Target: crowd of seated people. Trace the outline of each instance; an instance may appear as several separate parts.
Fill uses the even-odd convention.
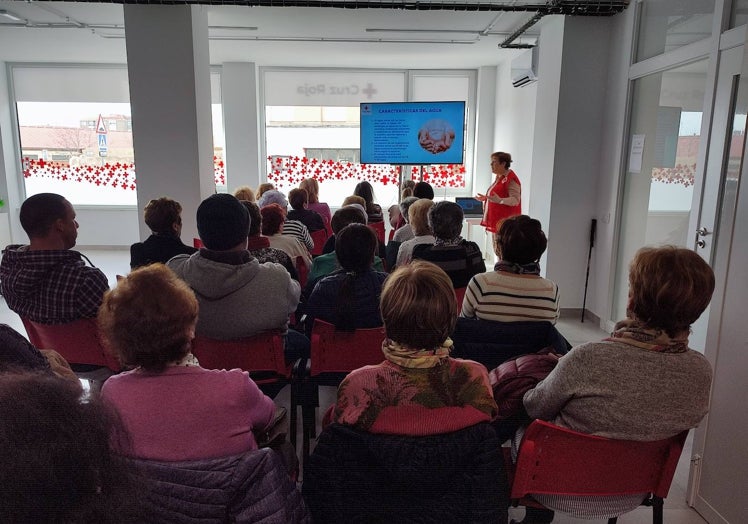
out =
[[[452,336],[459,321],[479,322],[484,330],[555,323],[559,315],[559,286],[540,276],[539,261],[548,244],[540,222],[523,214],[503,221],[496,236],[497,265],[487,272],[478,247],[461,239],[462,215],[456,203],[433,201],[433,188],[420,182],[399,206],[410,218],[392,238],[407,238],[398,247],[397,267],[385,273],[374,232],[366,224],[381,211],[364,185],[333,214],[330,252],[313,260],[299,238],[282,234],[287,212],[284,195],[271,186],[252,191],[212,195],[195,210],[202,249],[175,253],[163,265],[150,258],[109,290],[104,275],[72,251],[78,226],[72,206],[58,194],[30,197],[21,208],[22,223],[30,238],[30,246],[8,246],[0,266],[3,293],[12,309],[25,317],[61,321],[97,317],[103,339],[127,370],[107,380],[98,396],[83,402],[81,388],[62,357],[34,347],[5,325],[0,328],[0,453],[4,453],[0,479],[7,488],[0,501],[0,522],[182,521],[166,511],[184,512],[187,523],[214,513],[213,500],[237,522],[252,522],[274,514],[267,522],[351,521],[367,512],[375,520],[417,520],[507,522],[508,494],[496,426],[497,407],[485,362],[454,358]],[[641,249],[631,263],[628,313],[606,340],[580,345],[561,357],[553,371],[523,396],[527,415],[578,431],[610,438],[647,441],[666,438],[697,425],[707,411],[711,378],[709,362],[688,347],[689,328],[709,304],[715,279],[708,265],[691,250],[665,247]],[[310,343],[301,326],[289,327],[289,316],[298,308],[301,292],[295,265],[298,256],[313,266],[303,306],[308,328],[319,318],[344,331],[384,325],[381,362],[351,372],[339,386],[330,424],[321,433],[303,480],[304,502],[288,474],[289,459],[257,445],[277,411],[273,400],[263,394],[245,371],[203,369],[190,350],[195,335],[227,341],[274,329],[285,333],[286,363],[309,356]],[[55,435],[83,472],[78,479],[21,466],[42,442],[37,438],[19,439],[50,418],[38,435]],[[620,515],[639,504],[643,496],[614,497],[586,505],[584,500],[538,495],[536,499],[550,509],[588,518]],[[144,218],[158,242],[179,243],[181,205],[166,197],[149,202]],[[328,224],[309,204],[323,211],[316,181],[303,183],[309,190],[288,193],[302,200],[297,218],[312,216],[315,223]],[[25,479],[59,490],[59,505],[38,504]],[[42,264],[41,250],[54,265],[50,283],[40,283],[24,260]],[[523,524],[551,522],[553,511],[528,509]],[[216,474],[245,479],[240,497],[233,483],[214,485]],[[89,426],[76,444],[63,443],[67,429]],[[190,486],[167,494],[157,487],[172,481]],[[89,479],[84,472],[104,467],[109,477]],[[33,419],[12,404],[22,394],[21,408],[41,414]],[[468,285],[461,309],[454,290]],[[524,429],[517,429],[513,444],[519,447]],[[455,510],[454,496],[470,501]],[[28,281],[36,281],[37,293],[27,293]],[[48,453],[33,460],[59,460]],[[340,499],[360,502],[341,508]],[[191,497],[200,503],[182,504]]]

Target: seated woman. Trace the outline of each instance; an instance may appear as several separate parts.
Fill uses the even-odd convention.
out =
[[[252,189],[248,186],[241,186],[236,188],[233,194],[237,199],[241,201],[245,201],[255,203],[255,195]]]
[[[667,246],[659,248],[642,248],[635,256],[630,267],[627,318],[617,323],[611,337],[575,347],[561,359],[547,378],[525,394],[524,405],[529,415],[580,432],[615,439],[651,441],[669,438],[698,424],[707,412],[712,374],[710,364],[703,355],[688,348],[689,329],[709,304],[715,285],[714,275],[710,267],[699,255],[688,249]],[[608,518],[631,510],[641,503],[643,495],[616,497],[596,497],[595,504],[581,505],[578,499],[533,495],[545,506],[584,518]],[[552,522],[552,512],[543,516],[530,515],[526,522]]]
[[[261,263],[271,262],[283,265],[289,273],[292,279],[298,281],[299,277],[294,263],[288,254],[281,250],[271,247],[268,239],[260,234],[261,232],[262,216],[259,208],[254,202],[242,201],[242,203],[248,211],[250,217],[250,221],[247,251]]]
[[[307,191],[308,200],[307,207],[308,210],[316,212],[323,218],[328,234],[331,234],[330,224],[331,222],[331,211],[327,203],[319,202],[319,184],[317,180],[313,178],[306,178],[299,183],[299,188]]]
[[[399,266],[410,263],[414,247],[420,244],[433,244],[435,240],[428,222],[428,215],[429,211],[433,205],[433,200],[422,198],[411,204],[408,210],[408,221],[415,237],[405,241],[399,246],[396,261],[396,266]]]
[[[469,283],[463,301],[461,315],[463,317],[505,322],[520,321],[548,321],[555,324],[559,315],[559,287],[553,282],[540,276],[540,268],[539,261],[547,246],[547,240],[539,221],[526,215],[518,215],[506,219],[502,224],[496,236],[495,252],[499,259],[493,271],[475,275]]]
[[[285,216],[284,210],[277,204],[271,204],[260,208],[262,219],[261,229],[263,236],[267,237],[269,242],[270,247],[282,250],[290,256],[292,261],[296,261],[297,257],[301,257],[307,268],[310,268],[312,263],[311,255],[304,245],[295,237],[287,235],[282,233]]]
[[[305,225],[310,232],[325,229],[323,218],[316,212],[307,209],[308,201],[308,195],[304,189],[295,188],[290,191],[288,200],[292,210],[287,213],[287,220],[295,220]]]
[[[30,373],[2,373],[0,380],[0,482],[0,522],[19,524],[54,523],[99,523],[106,524],[149,521],[140,514],[139,494],[128,465],[115,454],[112,448],[115,444],[126,446],[126,436],[118,425],[114,414],[94,398],[81,402],[80,387],[50,375]]]
[[[447,273],[456,289],[466,287],[473,276],[486,271],[480,247],[475,243],[461,238],[464,217],[462,209],[458,204],[448,201],[442,201],[433,205],[428,213],[428,223],[435,238],[434,244],[421,244],[414,247],[412,258],[430,261],[443,269]]]
[[[374,203],[374,195],[373,188],[370,183],[366,181],[362,181],[355,186],[354,191],[354,195],[363,198],[365,202],[365,208],[367,215],[367,223],[383,221],[383,215],[381,207],[378,204]]]
[[[341,268],[317,283],[304,307],[307,317],[306,328],[310,333],[315,318],[334,324],[337,330],[352,331],[359,328],[370,328],[383,325],[379,309],[379,297],[387,274],[373,269],[373,264],[377,247],[376,234],[364,224],[349,224],[336,234],[336,244],[335,255]]]
[[[258,187],[255,193],[255,199],[258,203],[264,193],[270,190],[274,190],[275,188],[274,184],[267,182],[265,183],[261,183]]]
[[[310,235],[309,230],[306,225],[297,220],[292,220],[287,217],[287,212],[288,202],[285,196],[282,192],[273,189],[265,192],[262,197],[258,199],[257,204],[261,209],[271,204],[275,204],[283,211],[284,217],[284,222],[282,226],[282,234],[295,237],[309,250],[314,249],[314,243]]]
[[[206,370],[201,367],[191,352],[198,312],[198,304],[193,291],[168,268],[158,263],[134,271],[119,281],[117,287],[106,293],[98,316],[99,328],[107,345],[124,365],[135,369],[109,378],[102,388],[101,397],[116,409],[131,437],[131,449],[121,451],[135,458],[160,461],[189,461],[230,456],[257,449],[256,433],[265,429],[272,420],[275,410],[274,402],[262,393],[246,372],[238,370]]]
[[[492,419],[497,410],[485,367],[475,362],[449,358],[452,341],[448,337],[454,328],[457,316],[457,305],[451,282],[444,271],[429,262],[415,261],[409,265],[397,269],[386,281],[381,294],[381,312],[387,336],[381,347],[386,360],[378,366],[368,366],[351,372],[339,386],[333,421],[374,433],[420,436],[452,432]]]
[[[144,220],[153,233],[143,242],[134,243],[130,248],[131,258],[130,265],[132,269],[155,262],[165,263],[174,256],[181,254],[191,254],[197,252],[196,248],[183,244],[180,238],[182,227],[181,214],[182,208],[179,202],[166,197],[150,200],[144,208]]]

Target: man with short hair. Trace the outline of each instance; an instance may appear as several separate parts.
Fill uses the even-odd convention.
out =
[[[195,291],[200,306],[196,330],[198,335],[221,340],[229,340],[251,336],[260,332],[275,329],[287,330],[289,315],[296,310],[300,294],[300,287],[283,266],[275,263],[260,264],[247,250],[247,240],[250,224],[249,213],[242,203],[230,194],[214,194],[204,200],[197,209],[197,229],[204,248],[191,255],[177,255],[166,264]],[[289,332],[287,346],[298,347],[295,335],[302,336],[308,347],[308,341],[302,334]],[[298,355],[287,352],[288,361]]]
[[[95,318],[102,300],[104,292],[108,290],[107,278],[102,271],[94,267],[84,255],[71,249],[76,245],[78,225],[74,208],[63,196],[52,193],[41,193],[29,197],[22,205],[20,211],[20,222],[30,241],[30,245],[9,245],[3,252],[3,257],[0,263],[0,288],[10,309],[22,317],[39,323],[52,324],[68,323],[81,318]],[[83,259],[93,266],[87,266]]]

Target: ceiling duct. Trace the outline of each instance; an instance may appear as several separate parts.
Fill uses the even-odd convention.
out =
[[[112,3],[127,4],[236,6],[259,7],[301,7],[351,9],[377,9],[430,11],[533,12],[534,16],[498,45],[502,48],[533,48],[532,44],[516,44],[512,43],[545,16],[550,15],[591,16],[611,16],[621,12],[628,7],[630,0],[550,0],[545,3],[530,3],[520,4],[512,2],[483,1],[479,0],[464,0],[460,2],[448,0],[271,0],[113,0]],[[101,0],[69,0],[81,3],[97,3]]]

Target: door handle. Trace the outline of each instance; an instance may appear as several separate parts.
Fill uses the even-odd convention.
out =
[[[701,227],[696,230],[697,237],[700,236],[706,236],[711,234],[711,232],[705,227]]]
[[[706,242],[702,239],[697,239],[696,241],[696,245],[700,248],[705,248],[706,246]]]

